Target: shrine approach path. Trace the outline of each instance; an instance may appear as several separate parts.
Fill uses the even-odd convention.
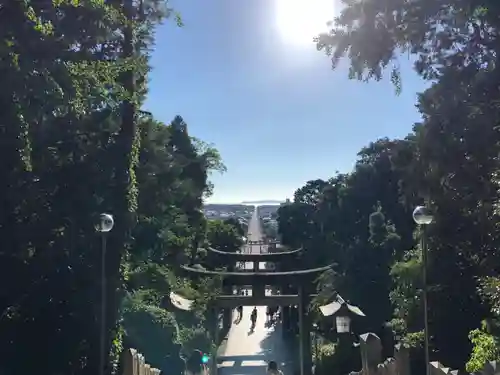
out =
[[[293,375],[287,369],[290,365],[281,333],[281,326],[279,323],[274,326],[270,326],[266,325],[266,306],[257,306],[258,314],[256,326],[253,332],[250,331],[251,322],[250,317],[253,306],[244,306],[243,311],[243,320],[237,324],[235,323],[236,315],[235,311],[233,315],[233,322],[228,335],[225,349],[218,359],[219,366],[218,373],[221,375],[265,375],[267,364],[271,359],[277,362],[285,375]],[[247,237],[249,241],[258,241],[263,238],[259,219],[256,209],[249,223],[249,225]],[[257,254],[268,250],[265,246],[257,245],[247,246],[247,251]],[[244,268],[251,268],[253,264],[247,263]],[[259,268],[264,269],[266,264],[260,264]],[[248,294],[251,295],[251,290],[248,290]],[[270,295],[270,290],[265,292]]]

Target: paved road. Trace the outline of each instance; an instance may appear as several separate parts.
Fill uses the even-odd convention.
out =
[[[251,218],[249,223],[247,237],[249,241],[260,241],[263,237],[261,230],[260,221],[257,213],[257,209],[256,208]]]
[[[287,375],[285,364],[287,359],[282,340],[281,329],[280,325],[272,327],[266,326],[265,306],[257,306],[258,312],[258,318],[254,332],[250,332],[250,316],[253,306],[245,306],[243,310],[243,320],[238,324],[233,323],[228,336],[226,348],[224,354],[218,358],[220,363],[219,372],[220,375],[265,375],[266,371],[267,362],[271,360],[277,361]],[[256,210],[249,223],[248,238],[251,241],[258,241],[262,239],[259,220]],[[253,245],[248,249],[253,253],[261,253],[260,245]],[[245,266],[251,268],[251,262]],[[265,265],[261,264],[259,268],[263,268]],[[251,295],[251,289],[247,292]],[[232,319],[236,319],[235,313]],[[270,292],[266,290],[266,295]]]
[[[260,221],[257,213],[256,208],[249,222],[247,234],[247,239],[249,242],[254,241],[252,242],[260,241],[264,238],[261,229]],[[259,254],[267,251],[267,245],[245,245],[245,251],[250,253]],[[246,269],[252,269],[252,265],[249,261],[245,266]],[[259,269],[265,269],[265,265],[262,261],[259,265]]]

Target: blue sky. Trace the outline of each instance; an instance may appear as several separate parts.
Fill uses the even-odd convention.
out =
[[[330,9],[329,0],[178,0],[170,2],[182,16],[185,27],[177,28],[172,20],[158,28],[146,107],[161,121],[168,123],[179,113],[187,122],[190,134],[217,147],[227,168],[226,174],[211,176],[216,189],[210,201],[227,203],[247,200],[284,199],[310,179],[332,177],[336,171],[346,172],[351,170],[361,147],[380,137],[396,138],[405,136],[420,116],[415,108],[416,94],[426,87],[412,70],[408,58],[402,58],[403,92],[397,97],[389,80],[369,84],[347,80],[346,67],[332,72],[329,58],[316,50],[308,35],[313,32],[313,27],[322,27]]]

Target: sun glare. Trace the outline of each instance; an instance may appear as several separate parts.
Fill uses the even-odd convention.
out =
[[[333,19],[334,13],[333,0],[275,0],[276,27],[282,38],[288,43],[300,45],[312,44],[313,38],[322,32],[327,30],[327,22]]]

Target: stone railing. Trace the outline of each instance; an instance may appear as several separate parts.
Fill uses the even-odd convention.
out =
[[[134,349],[127,349],[122,353],[123,360],[122,375],[158,375],[162,372],[159,369],[153,368],[145,362],[145,357]]]
[[[375,333],[367,333],[360,336],[360,347],[362,363],[362,370],[358,372],[351,372],[351,375],[410,375],[410,365],[409,348],[400,343],[396,345],[394,351],[394,357],[382,361],[382,347],[381,340]],[[429,363],[431,375],[455,375],[459,374],[459,370],[452,370],[444,366],[439,361]],[[495,362],[490,362],[485,365],[481,371],[476,372],[470,375],[500,375],[500,365]]]
[[[381,340],[375,333],[367,333],[360,335],[360,346],[362,369],[358,372],[351,372],[351,375],[410,375],[409,364],[409,348],[401,344],[395,345],[394,358],[389,358],[382,363],[382,347]]]
[[[452,370],[444,366],[438,361],[433,361],[435,362],[430,362],[430,371],[431,375],[455,375],[459,374],[459,370]],[[485,364],[485,366],[479,371],[473,373],[470,375],[495,375],[500,374],[500,367],[497,361],[493,361]]]

